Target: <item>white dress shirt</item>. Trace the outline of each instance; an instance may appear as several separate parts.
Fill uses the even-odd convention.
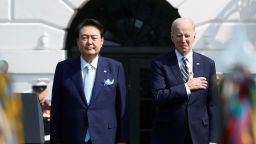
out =
[[[182,56],[175,48],[175,51],[178,62],[179,67],[183,66],[182,65],[182,58],[185,57],[187,58],[187,62],[189,74],[192,74],[193,72],[193,53],[192,49],[186,56]],[[188,97],[190,96],[191,92],[186,82],[185,84],[186,90]]]
[[[92,62],[90,63],[92,64],[87,63],[82,57],[80,57],[81,63],[81,72],[83,80],[84,80],[85,76],[84,77],[84,72],[83,72],[86,66],[91,65],[91,67],[93,71],[93,76],[92,80],[93,78],[92,85],[94,85],[96,74],[96,72],[98,61],[99,56],[96,56]],[[89,96],[90,98],[92,97],[90,96]],[[90,101],[89,99],[88,101]]]

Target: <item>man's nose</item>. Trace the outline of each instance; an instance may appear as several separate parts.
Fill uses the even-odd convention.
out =
[[[182,42],[186,41],[186,37],[184,35],[181,37],[181,41],[184,41]]]
[[[87,43],[92,44],[92,40],[93,41],[91,37],[88,37]]]

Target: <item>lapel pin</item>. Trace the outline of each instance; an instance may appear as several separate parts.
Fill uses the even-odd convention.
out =
[[[104,69],[104,73],[107,73],[106,69],[105,71]]]
[[[200,65],[200,63],[196,63],[196,65]]]

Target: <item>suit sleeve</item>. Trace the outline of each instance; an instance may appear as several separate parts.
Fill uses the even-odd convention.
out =
[[[58,64],[55,71],[53,86],[52,93],[51,109],[50,132],[51,139],[51,143],[61,143],[60,132],[61,118],[60,120],[61,115],[60,117],[61,111],[60,113],[61,97],[61,71],[60,64]]]
[[[120,64],[118,68],[118,78],[117,95],[116,105],[117,117],[117,125],[118,123],[117,130],[117,142],[128,142],[128,122],[127,105],[126,90],[126,86],[124,70],[122,64]]]
[[[155,104],[158,105],[169,103],[175,103],[187,101],[188,97],[184,83],[177,84],[176,85],[174,81],[172,82],[167,82],[168,80],[166,73],[168,73],[167,70],[164,69],[162,64],[158,61],[152,61],[151,66],[151,95]]]
[[[208,109],[210,121],[210,142],[220,143],[221,126],[221,122],[220,120],[221,116],[220,107],[220,103],[219,90],[218,90],[216,74],[215,64],[216,63],[212,62],[211,67],[210,76],[212,77],[210,81],[209,82],[209,86],[208,103]]]

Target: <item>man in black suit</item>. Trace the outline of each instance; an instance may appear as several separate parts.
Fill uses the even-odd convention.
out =
[[[126,102],[126,90],[124,70],[122,64],[112,59],[100,56],[99,53],[103,45],[104,40],[103,35],[103,27],[96,19],[87,19],[78,25],[77,38],[77,45],[81,54],[80,57],[70,59],[59,62],[56,68],[53,85],[51,111],[51,143],[56,144],[60,143],[63,144],[107,144],[126,143],[128,140],[128,130]]]
[[[175,46],[175,50],[159,56],[152,61],[152,87],[151,92],[153,100],[157,107],[156,116],[152,136],[152,144],[199,144],[216,143],[218,131],[216,129],[219,123],[215,121],[218,117],[216,101],[217,97],[218,97],[216,89],[216,73],[214,61],[207,57],[193,51],[192,46],[195,40],[196,35],[195,30],[195,26],[191,19],[179,18],[172,23],[171,32],[171,39]]]

